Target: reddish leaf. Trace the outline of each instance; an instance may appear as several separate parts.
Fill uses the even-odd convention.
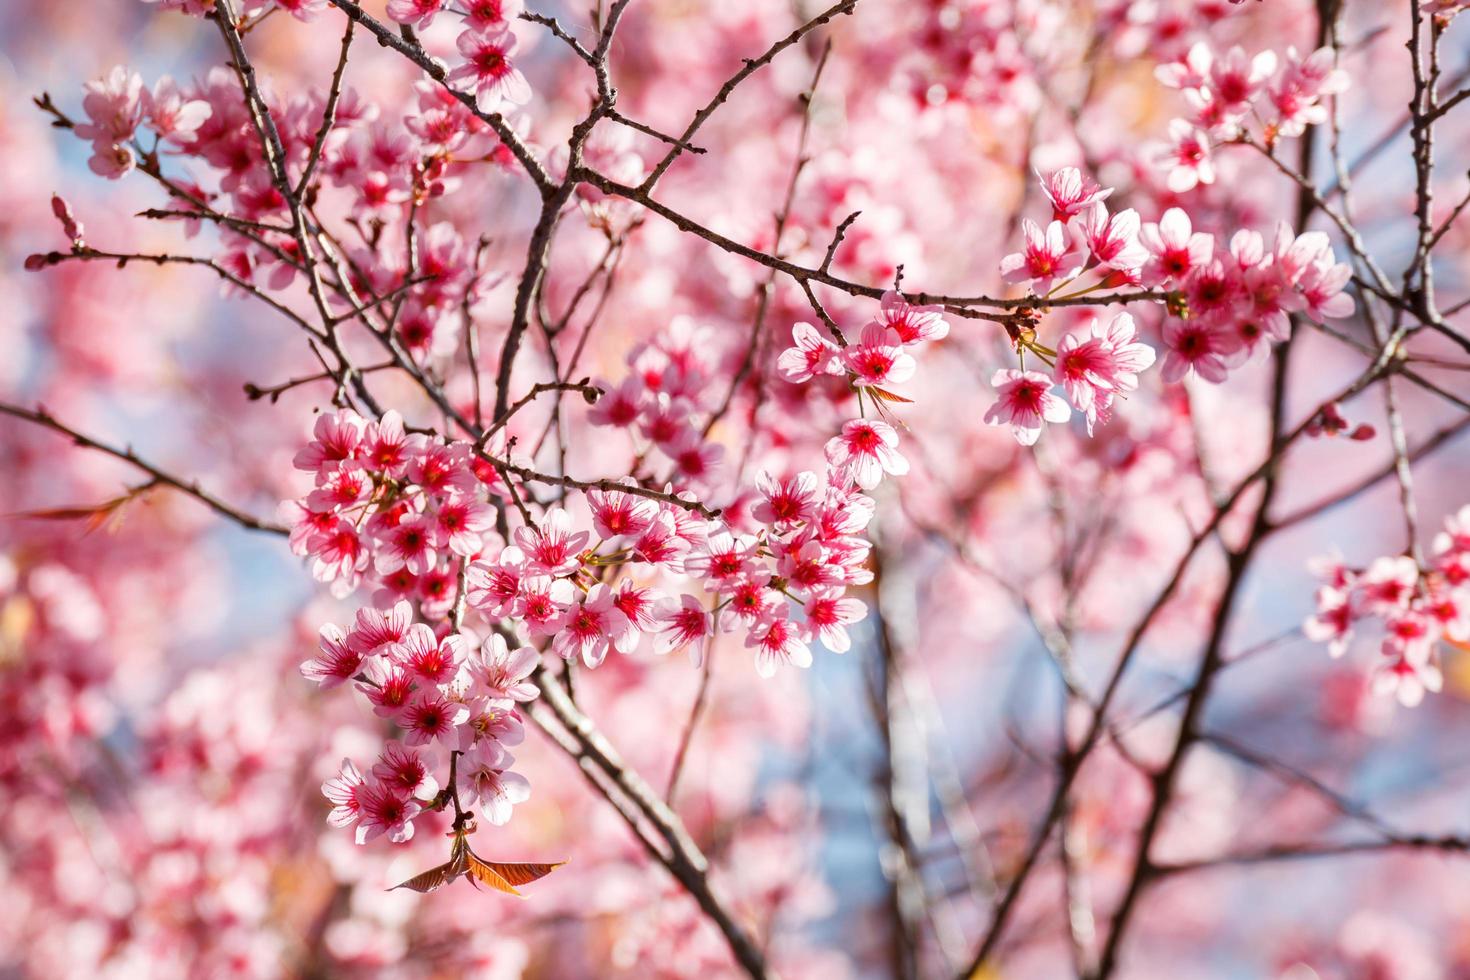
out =
[[[907,404],[912,404],[913,400],[875,386],[869,386],[867,389],[871,395],[884,401]]]
[[[408,888],[417,892],[426,893],[448,884],[465,872],[465,854],[468,848],[462,848],[462,839],[453,847],[451,859],[447,862],[421,873],[389,889]]]
[[[478,881],[503,893],[524,897],[514,886],[526,884],[544,877],[561,864],[486,862],[472,852],[468,852],[468,872],[472,881]]]

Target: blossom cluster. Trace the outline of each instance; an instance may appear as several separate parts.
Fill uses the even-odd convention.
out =
[[[1156,77],[1167,87],[1182,90],[1190,116],[1173,120],[1169,128],[1170,144],[1158,154],[1157,162],[1168,170],[1168,189],[1179,194],[1216,180],[1212,148],[1248,137],[1247,123],[1253,118],[1261,123],[1260,143],[1269,149],[1282,137],[1300,137],[1307,127],[1328,121],[1328,110],[1322,101],[1347,89],[1349,76],[1337,67],[1334,49],[1324,47],[1304,57],[1293,47],[1288,47],[1283,58],[1268,50],[1249,57],[1238,45],[1220,56],[1204,41],[1191,46],[1180,58],[1156,68]]]
[[[294,553],[311,560],[314,578],[332,585],[334,593],[342,596],[354,590],[367,574],[378,587],[374,600],[385,607],[405,597],[417,601],[427,616],[445,617],[456,599],[458,562],[479,553],[494,515],[483,494],[499,477],[485,464],[476,467],[471,445],[463,442],[444,444],[423,433],[407,433],[399,413],[389,410],[380,420],[368,422],[349,409],[319,416],[312,441],[295,455],[294,466],[314,474],[315,486],[304,498],[282,504],[281,515],[291,528],[290,545]]]
[[[414,623],[410,603],[401,600],[390,611],[364,606],[349,632],[329,623],[321,629],[321,656],[302,665],[302,672],[330,688],[352,676],[374,712],[402,732],[402,741],[389,741],[366,778],[349,759],[344,759],[339,773],[324,783],[321,791],[334,806],[327,820],[335,827],[357,824],[356,839],[359,845],[385,834],[396,844],[413,838],[414,819],[426,806],[441,810],[448,802],[434,774],[449,752],[453,787],[447,787],[462,808],[477,805],[486,820],[500,826],[509,821],[514,806],[530,797],[530,781],[510,768],[515,761],[508,749],[524,740],[524,726],[516,707],[539,696],[538,688],[526,680],[536,667],[537,651],[527,648],[510,649],[501,634],[491,634],[471,652],[471,637],[455,631],[439,635],[425,623]]]
[[[447,0],[388,0],[385,10],[389,19],[410,28],[426,30],[440,13],[459,16],[466,28],[457,36],[457,49],[465,61],[451,70],[448,79],[473,91],[479,108],[488,114],[528,103],[532,95],[530,86],[511,58],[517,47],[517,38],[510,26],[523,10],[521,0],[469,0],[452,7]],[[331,8],[327,0],[236,0],[236,15],[243,18],[264,16],[273,9],[285,10],[299,20],[309,22]],[[212,12],[213,0],[143,0],[199,16]]]
[[[1224,248],[1213,235],[1195,230],[1188,214],[1179,207],[1168,208],[1157,223],[1142,223],[1134,208],[1110,213],[1105,202],[1111,193],[1071,166],[1042,179],[1042,188],[1054,211],[1047,227],[1022,219],[1023,250],[1004,257],[1000,268],[1007,282],[1023,284],[1045,299],[1075,299],[1100,289],[1122,286],[1145,287],[1168,293],[1170,310],[1160,333],[1165,351],[1160,371],[1165,382],[1177,382],[1192,374],[1212,383],[1223,382],[1230,370],[1265,357],[1270,345],[1290,336],[1290,315],[1298,312],[1318,322],[1351,315],[1356,304],[1345,291],[1352,267],[1336,261],[1328,237],[1319,231],[1295,235],[1287,223],[1279,222],[1271,247],[1258,231],[1239,230]],[[1034,353],[1053,366],[1053,374],[1005,368],[992,381],[1001,396],[986,418],[994,424],[1009,423],[1022,445],[1034,444],[1045,422],[1067,422],[1073,407],[1085,414],[1089,434],[1100,419],[1105,419],[1115,399],[1137,388],[1138,375],[1154,363],[1155,350],[1135,340],[1136,326],[1130,315],[1122,312],[1105,325],[1094,323],[1086,337],[1066,336],[1055,350],[1039,345],[1032,336],[1013,337],[1018,351]],[[1054,382],[1062,384],[1072,405],[1049,392]]]
[[[212,114],[210,105],[164,76],[150,89],[145,86],[141,75],[122,66],[116,66],[105,76],[87,83],[82,107],[89,120],[75,126],[76,135],[91,142],[93,153],[88,162],[92,172],[110,179],[120,178],[136,166],[140,149],[136,142],[139,129],[146,125],[155,137],[154,148],[164,141],[178,148],[189,145]]]
[[[852,345],[835,325],[830,328],[838,342],[828,341],[812,324],[800,322],[792,327],[794,345],[780,354],[776,368],[787,382],[801,384],[823,375],[843,376],[860,395],[867,392],[876,411],[887,401],[906,401],[883,386],[907,382],[915,373],[916,361],[907,349],[948,336],[949,326],[938,307],[909,304],[896,290],[883,293],[878,316],[863,326],[858,343]],[[877,486],[885,474],[901,476],[910,471],[907,459],[898,452],[898,435],[892,426],[880,419],[855,418],[844,423],[841,432],[826,443],[826,458],[839,479],[866,491]]]
[[[756,476],[759,500],[733,524],[702,517],[689,491],[645,496],[614,485],[584,493],[592,529],[580,529],[569,510],[552,507],[541,521],[518,525],[507,543],[493,531],[495,507],[508,507],[494,459],[465,442],[447,443],[407,430],[396,411],[371,422],[344,410],[319,417],[312,441],[295,456],[295,466],[313,474],[315,487],[302,498],[282,504],[294,552],[311,560],[314,575],[344,595],[366,581],[377,589],[351,630],[323,627],[320,656],[302,665],[303,674],[329,688],[354,680],[376,714],[393,722],[405,744],[388,748],[367,779],[349,761],[325,787],[338,825],[358,821],[359,843],[386,832],[395,842],[410,839],[413,817],[437,797],[442,760],[420,754],[436,747],[461,755],[449,765],[459,778],[479,781],[458,799],[493,808],[499,823],[527,791],[527,782],[507,769],[522,729],[510,703],[535,693],[524,681],[540,657],[531,647],[509,651],[502,636],[522,634],[563,657],[597,668],[612,650],[631,654],[646,634],[658,654],[689,648],[697,662],[716,633],[743,633],[759,674],[770,677],[780,665],[809,666],[812,642],[841,653],[851,645],[846,628],[865,614],[863,602],[843,595],[847,587],[870,581],[863,530],[873,514],[873,501],[859,491],[866,472],[859,449],[823,483],[813,472]],[[634,373],[591,413],[604,424],[631,426],[636,418],[656,446],[663,427],[676,447],[693,433],[690,399],[703,384],[697,358],[668,358],[680,343],[667,337],[629,356]],[[491,633],[479,647],[457,624],[466,614],[479,616]],[[415,608],[442,628],[412,621]],[[658,586],[662,578],[702,594]],[[673,452],[679,473],[692,469]]]
[[[469,85],[475,93],[478,107],[485,112],[498,112],[505,108],[523,105],[531,100],[531,90],[525,78],[509,57],[516,51],[517,40],[509,25],[521,12],[521,0],[469,0],[460,15],[466,28],[457,37],[458,52],[467,60],[450,72],[448,77],[451,82]],[[446,0],[389,0],[386,11],[390,20],[422,30],[427,29],[439,13],[450,12]]]
[[[1311,640],[1327,643],[1331,657],[1342,657],[1352,642],[1355,632],[1364,622],[1376,622],[1384,631],[1379,650],[1385,658],[1376,672],[1373,688],[1381,694],[1393,693],[1404,706],[1418,705],[1426,691],[1439,692],[1443,682],[1438,650],[1441,641],[1463,647],[1470,643],[1470,505],[1447,517],[1443,531],[1434,538],[1432,557],[1424,568],[1409,555],[1378,557],[1365,568],[1352,567],[1335,558],[1320,559],[1314,564],[1324,581],[1316,593],[1317,612],[1304,623],[1304,632]]]

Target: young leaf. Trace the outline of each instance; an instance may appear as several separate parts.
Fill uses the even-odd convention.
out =
[[[504,893],[524,897],[513,885],[523,885],[542,878],[561,864],[486,862],[470,851],[468,857],[468,873],[472,882],[477,881]]]
[[[463,844],[463,837],[457,839],[451,851],[451,859],[445,863],[421,873],[389,889],[407,888],[422,893],[427,893],[451,882],[465,872],[467,848]]]
[[[877,386],[869,386],[867,390],[873,397],[881,399],[886,402],[890,402],[906,404],[912,404],[913,400],[902,396]]]

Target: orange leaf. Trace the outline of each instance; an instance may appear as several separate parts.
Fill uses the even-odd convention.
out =
[[[475,855],[471,855],[473,861],[494,869],[503,879],[513,885],[524,885],[535,881],[546,876],[566,862],[546,863],[515,863],[487,862]]]
[[[422,893],[427,893],[451,882],[465,871],[464,855],[456,847],[450,861],[415,876],[389,889],[407,888]]]
[[[872,395],[885,401],[906,404],[912,404],[913,400],[875,386],[870,386],[867,390]]]
[[[524,897],[513,885],[523,885],[542,878],[561,864],[486,862],[472,852],[468,852],[468,873],[473,881],[478,881],[504,893]]]

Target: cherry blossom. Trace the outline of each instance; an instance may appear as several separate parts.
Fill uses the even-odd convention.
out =
[[[854,384],[861,386],[878,386],[902,383],[912,377],[916,369],[916,363],[911,355],[907,354],[897,333],[875,321],[864,328],[858,343],[850,345],[843,351],[844,362],[854,375]]]
[[[808,381],[816,375],[827,374],[839,374],[843,371],[839,359],[839,348],[827,340],[810,324],[799,322],[792,326],[792,334],[795,345],[783,352],[776,365],[787,381],[796,384]]]
[[[513,758],[497,741],[488,740],[480,742],[463,756],[458,766],[458,781],[456,786],[465,805],[478,804],[486,820],[495,825],[504,825],[511,819],[513,806],[530,798],[530,786],[525,777],[510,770]]]
[[[506,29],[484,33],[471,29],[460,34],[457,43],[460,54],[467,59],[466,63],[452,70],[448,77],[451,82],[471,82],[476,95],[477,103],[482,111],[493,112],[505,106],[525,105],[531,98],[531,90],[526,80],[510,59],[516,48],[516,36]]]
[[[995,373],[990,382],[997,392],[997,400],[987,411],[983,420],[989,425],[1010,425],[1012,433],[1022,446],[1035,445],[1045,423],[1064,423],[1071,418],[1071,409],[1065,401],[1051,393],[1052,379],[1039,372],[1003,368]]]
[[[1041,179],[1042,191],[1053,206],[1053,220],[1065,222],[1071,217],[1085,213],[1108,198],[1113,192],[1113,188],[1102,188],[1075,167],[1064,167]]]
[[[1007,255],[1001,262],[1000,271],[1007,282],[1031,284],[1033,290],[1044,295],[1050,293],[1056,284],[1071,279],[1082,267],[1085,257],[1076,249],[1066,227],[1062,222],[1054,220],[1044,229],[1029,219],[1023,219],[1021,227],[1024,240],[1024,251]]]
[[[845,423],[840,434],[826,443],[826,457],[828,462],[842,477],[864,490],[873,489],[881,480],[884,473],[896,476],[906,475],[910,463],[897,451],[898,437],[892,427],[882,421],[855,419]]]

